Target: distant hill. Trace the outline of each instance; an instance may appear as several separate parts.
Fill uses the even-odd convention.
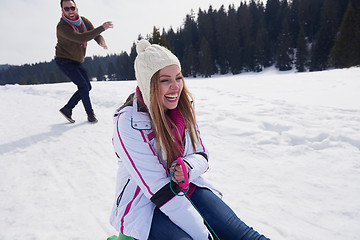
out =
[[[0,64],[0,70],[8,69],[8,68],[12,66],[13,65],[5,64]]]

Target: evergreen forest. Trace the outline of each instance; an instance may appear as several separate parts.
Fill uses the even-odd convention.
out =
[[[244,72],[261,72],[265,67],[275,66],[278,70],[283,71],[294,69],[298,72],[313,71],[320,71],[335,68],[346,68],[354,66],[360,66],[360,0],[268,0],[265,5],[256,0],[250,0],[250,2],[240,2],[239,6],[232,5],[214,10],[211,6],[206,10],[199,9],[197,13],[193,11],[185,16],[183,24],[179,29],[160,29],[155,26],[145,38],[151,42],[165,46],[175,53],[181,61],[183,75],[194,77],[210,77],[215,74],[238,74]],[[86,57],[84,65],[93,80],[102,81],[110,81],[133,80],[135,76],[133,64],[136,57],[135,41],[129,53],[125,51],[104,57],[98,56]],[[31,64],[27,64],[19,66],[0,66],[0,85],[11,84],[32,84],[55,83],[69,81],[63,73],[59,70],[54,61]],[[139,35],[138,40],[144,37]]]

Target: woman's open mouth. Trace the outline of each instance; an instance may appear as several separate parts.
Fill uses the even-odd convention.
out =
[[[178,94],[168,94],[170,95],[165,95],[165,98],[170,101],[174,101],[178,98]]]

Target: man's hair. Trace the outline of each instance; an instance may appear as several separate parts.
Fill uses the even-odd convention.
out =
[[[76,7],[76,4],[74,0],[61,0],[60,3],[61,9],[63,6],[63,2],[66,1],[72,1],[75,5]]]

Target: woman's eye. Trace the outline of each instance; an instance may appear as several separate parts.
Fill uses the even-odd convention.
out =
[[[162,79],[164,80],[160,80],[161,83],[169,81],[166,79]]]
[[[182,80],[182,77],[179,77],[175,79],[178,81]]]

